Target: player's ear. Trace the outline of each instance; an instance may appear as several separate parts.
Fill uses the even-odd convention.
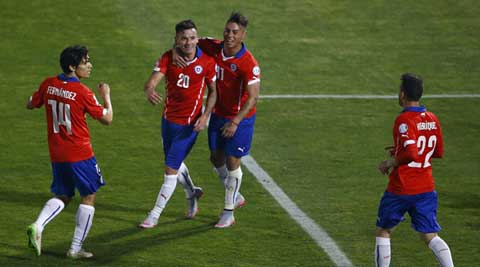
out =
[[[69,65],[69,68],[71,72],[74,72],[76,69],[76,67],[72,65]]]

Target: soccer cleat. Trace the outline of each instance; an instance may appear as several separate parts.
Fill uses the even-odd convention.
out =
[[[229,210],[224,210],[221,216],[219,221],[215,226],[215,228],[227,228],[233,226],[235,223],[235,219],[233,213],[233,211]]]
[[[240,208],[246,205],[246,201],[244,197],[240,193],[239,191],[238,193],[235,200],[234,206],[235,210],[236,208]]]
[[[145,229],[152,228],[156,226],[158,222],[158,218],[154,218],[151,214],[150,212],[147,217],[143,222],[138,225],[138,227]]]
[[[192,219],[195,217],[199,210],[198,207],[198,200],[202,197],[204,193],[202,189],[199,187],[195,187],[193,196],[189,198],[187,198],[187,205],[188,207],[186,217],[188,219]]]
[[[72,259],[86,259],[91,258],[93,257],[93,253],[89,252],[87,252],[82,249],[80,251],[76,252],[74,250],[70,249],[67,253],[67,257],[68,257]]]
[[[41,254],[41,239],[42,237],[40,232],[39,232],[35,223],[33,223],[27,227],[28,245],[28,247],[32,248],[35,252],[37,256],[40,256]]]

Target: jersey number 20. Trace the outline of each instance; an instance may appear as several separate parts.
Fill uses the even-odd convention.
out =
[[[436,135],[429,136],[428,141],[424,135],[418,137],[417,144],[417,146],[419,150],[418,153],[419,156],[423,155],[426,152],[425,158],[423,164],[420,162],[415,162],[413,161],[408,164],[409,167],[418,168],[426,168],[431,166],[430,159],[434,152],[436,147],[437,139]]]
[[[62,102],[57,102],[56,100],[50,99],[49,98],[48,103],[51,107],[52,112],[52,116],[53,132],[55,133],[59,133],[59,129],[60,125],[61,125],[65,126],[69,135],[73,134],[72,133],[71,123],[70,106],[69,104],[65,104]]]

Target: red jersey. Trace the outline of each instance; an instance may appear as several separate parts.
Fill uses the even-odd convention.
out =
[[[163,115],[166,120],[182,125],[188,125],[195,122],[200,115],[202,108],[204,91],[207,83],[210,84],[216,80],[215,71],[215,63],[214,59],[205,54],[197,47],[196,56],[190,63],[189,61],[187,67],[183,68],[175,66],[172,62],[172,51],[165,52],[154,67],[154,71],[158,71],[164,74],[166,78],[166,90],[165,105]]]
[[[443,138],[442,133],[438,119],[433,113],[426,111],[426,107],[407,107],[396,119],[393,130],[393,136],[395,147],[395,158],[399,162],[399,166],[393,169],[389,176],[389,181],[387,191],[395,194],[408,195],[419,194],[434,191],[434,180],[432,174],[431,158],[441,158],[443,155]]]
[[[87,113],[95,119],[101,118],[104,114],[104,108],[98,103],[93,92],[76,78],[68,77],[63,74],[55,77],[49,77],[42,82],[38,89],[32,96],[31,103],[34,107],[39,108],[43,105],[45,105],[47,123],[48,140],[51,162],[75,162],[85,160],[92,157],[93,153],[87,124],[85,115]]]
[[[242,48],[235,56],[227,57],[223,54],[223,42],[212,39],[200,39],[198,44],[206,53],[213,56],[217,64],[217,80],[216,84],[217,90],[217,99],[215,107],[213,111],[216,115],[230,119],[235,117],[248,99],[248,95],[247,86],[255,83],[260,82],[260,69],[256,60],[243,43]],[[257,107],[253,107],[245,117],[248,118],[254,115]]]

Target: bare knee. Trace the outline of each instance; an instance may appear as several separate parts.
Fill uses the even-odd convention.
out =
[[[379,237],[390,238],[391,235],[393,231],[393,229],[387,229],[381,228],[377,228],[376,231],[376,237]]]
[[[437,233],[419,233],[420,239],[427,245],[429,244],[431,240],[437,236]]]
[[[59,195],[55,196],[55,198],[60,199],[65,205],[65,206],[69,204],[72,198],[65,195],[57,196]]]
[[[95,194],[85,195],[87,196],[82,196],[81,204],[92,206],[96,205],[95,204],[96,194],[94,193]]]
[[[225,156],[223,151],[221,151],[215,150],[217,151],[212,151],[210,155],[210,160],[213,165],[217,168],[223,166],[226,162]]]

